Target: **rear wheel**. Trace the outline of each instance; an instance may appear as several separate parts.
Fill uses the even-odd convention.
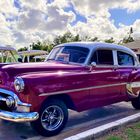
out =
[[[140,109],[140,97],[137,98],[132,100],[131,102],[133,107],[138,110]]]
[[[33,122],[31,122],[31,126],[40,134],[44,136],[52,136],[58,134],[64,127],[68,119],[68,110],[66,106],[63,101],[59,100],[57,100],[53,99],[55,100],[46,101],[45,105],[41,107],[39,114],[39,119],[37,121]]]

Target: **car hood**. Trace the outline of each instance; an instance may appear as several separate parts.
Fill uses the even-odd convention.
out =
[[[65,64],[53,62],[43,62],[39,63],[27,63],[7,65],[1,67],[2,71],[4,71],[8,73],[10,75],[8,76],[13,76],[25,73],[34,72],[39,72],[43,71],[45,72],[49,71],[49,72],[61,70],[64,71],[71,71],[75,70],[80,71],[85,69],[85,67],[80,65],[69,64]]]

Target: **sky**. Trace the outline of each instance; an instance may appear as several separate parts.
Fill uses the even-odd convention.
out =
[[[132,36],[133,36],[135,40],[140,39],[140,0],[80,0],[21,0],[0,0],[0,45],[11,45],[17,49],[26,46],[28,47],[32,42],[41,41],[51,41],[58,35],[62,35],[66,32],[70,32],[74,35],[78,34],[82,37],[86,36],[93,37],[91,38],[97,37],[101,40],[108,39],[113,37],[117,44],[122,38],[129,36],[128,35],[129,31],[132,26],[133,32]]]

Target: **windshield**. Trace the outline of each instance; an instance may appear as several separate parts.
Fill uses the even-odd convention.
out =
[[[60,47],[55,47],[52,51],[47,59],[47,61],[52,60],[65,62],[69,62],[78,63],[80,64],[84,63],[88,55],[89,51],[89,49],[87,48],[82,47],[70,46],[62,46]]]
[[[11,63],[18,62],[18,59],[19,57],[16,51],[8,50],[0,50],[0,63]]]

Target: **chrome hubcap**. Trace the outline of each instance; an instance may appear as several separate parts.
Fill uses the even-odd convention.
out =
[[[49,131],[53,131],[59,128],[61,125],[64,119],[64,114],[62,109],[58,106],[57,106],[53,105],[55,106],[50,106],[46,108],[42,114],[41,119],[42,126],[47,130]]]

